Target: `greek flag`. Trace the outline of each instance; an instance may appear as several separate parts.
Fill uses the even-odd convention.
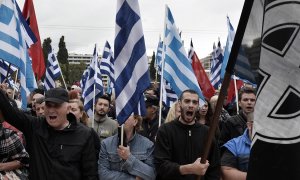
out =
[[[172,104],[178,100],[178,98],[176,94],[171,88],[170,83],[168,83],[165,79],[162,85],[163,91],[162,96],[162,100],[165,106],[170,107],[171,107]]]
[[[50,51],[48,55],[48,59],[46,71],[46,74],[44,82],[45,89],[48,90],[52,88],[55,88],[55,80],[61,76],[62,75],[60,67],[57,59],[52,48],[50,48]]]
[[[161,75],[162,58],[163,46],[163,40],[162,42],[160,37],[159,39],[158,45],[157,49],[156,54],[155,64],[155,67],[159,75],[160,73]]]
[[[211,75],[210,79],[211,83],[214,87],[215,89],[219,89],[219,86],[220,88],[222,82],[221,79],[221,70],[223,59],[222,49],[221,46],[220,41],[219,40],[218,45],[217,49],[214,43],[213,47],[213,51],[211,65]]]
[[[100,65],[100,71],[102,75],[107,75],[109,78],[108,82],[107,87],[109,90],[110,93],[111,91],[111,90],[114,86],[114,65],[113,52],[112,52],[110,44],[106,41]]]
[[[26,40],[28,36],[30,29],[26,23],[22,24],[22,22],[25,22],[23,18],[18,11],[18,6],[15,0],[2,0],[0,6],[0,58],[10,63],[19,68],[19,72],[21,88],[22,108],[26,110],[27,104],[27,95],[30,91],[27,87],[34,87],[34,80],[32,72],[32,67],[30,67],[30,61],[27,49],[27,47],[32,44]]]
[[[8,63],[2,60],[0,62],[0,83],[3,83],[4,80],[10,76],[11,76],[11,74],[17,70],[17,69],[12,66]]]
[[[88,69],[88,75],[86,80],[85,87],[83,91],[84,103],[84,108],[87,113],[89,117],[93,117],[93,109],[95,102],[95,98],[96,100],[99,96],[103,95],[103,88],[102,79],[100,71],[100,64],[98,60],[97,44],[96,43],[94,50],[93,57],[90,65]]]
[[[221,70],[221,79],[223,79],[226,71],[226,68],[228,61],[231,50],[232,45],[234,40],[235,35],[235,31],[231,23],[230,24],[230,20],[228,16],[227,17],[228,34],[226,44],[224,52],[224,56]]]
[[[116,23],[116,34],[114,46],[115,60],[115,83],[116,105],[116,114],[119,124],[123,124],[133,112],[137,114],[144,115],[146,110],[144,101],[143,92],[150,86],[150,78],[148,68],[148,60],[146,52],[144,37],[142,26],[138,1],[134,0],[118,0],[117,6]]]
[[[179,97],[183,90],[192,89],[199,93],[200,100],[200,104],[203,105],[204,103],[204,98],[201,91],[189,60],[186,52],[183,45],[177,29],[172,15],[170,10],[166,5],[166,20],[164,40],[165,47],[165,62],[163,78],[169,82],[172,89]]]
[[[88,77],[89,69],[89,64],[84,71],[81,78],[80,83],[81,89],[84,90],[85,88],[86,81]],[[83,99],[84,98],[84,94],[82,94]]]

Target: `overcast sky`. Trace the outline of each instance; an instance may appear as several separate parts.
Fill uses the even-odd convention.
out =
[[[145,39],[147,54],[152,56],[152,52],[156,51],[159,35],[163,36],[163,32],[165,13],[165,5],[167,4],[171,10],[177,27],[182,31],[182,39],[184,40],[186,49],[189,49],[190,40],[192,37],[195,50],[199,57],[204,57],[209,54],[212,50],[213,43],[218,41],[218,38],[220,38],[222,46],[225,46],[227,35],[227,27],[226,16],[228,15],[234,28],[236,29],[244,1],[242,0],[139,0],[140,9]],[[34,4],[40,32],[41,41],[48,37],[52,38],[52,45],[55,51],[58,51],[58,43],[61,36],[64,35],[67,48],[69,52],[76,53],[83,53],[92,54],[95,42],[98,44],[99,54],[102,54],[103,47],[106,40],[113,46],[115,33],[115,22],[116,6],[117,0],[50,0],[46,1],[40,0],[34,0]],[[24,0],[17,0],[19,6],[23,9]]]

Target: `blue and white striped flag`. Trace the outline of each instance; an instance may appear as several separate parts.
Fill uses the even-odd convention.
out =
[[[215,89],[219,89],[219,86],[220,88],[222,82],[221,77],[221,69],[223,61],[223,57],[221,45],[219,40],[218,44],[218,45],[217,49],[214,43],[213,48],[213,49],[211,65],[211,75],[210,79],[211,83],[214,87]]]
[[[5,79],[7,77],[12,76],[10,75],[18,69],[14,67],[8,63],[2,60],[0,60],[0,83],[2,83]]]
[[[109,78],[107,86],[110,92],[114,85],[114,63],[113,52],[112,52],[110,44],[106,41],[100,65],[100,71],[102,75],[106,74]]]
[[[22,16],[18,13],[17,4],[15,0],[2,0],[0,6],[0,58],[10,63],[19,68],[19,74],[20,78],[22,105],[22,109],[27,109],[27,95],[30,91],[26,85],[33,86],[33,74],[30,74],[30,69],[29,65],[28,65],[30,61],[27,49],[27,45],[28,46],[32,45],[28,41],[26,42],[29,32],[30,28],[23,28],[29,25],[25,24],[22,24]],[[32,66],[31,69],[32,72]]]
[[[132,113],[143,115],[145,114],[146,109],[144,101],[143,93],[150,85],[150,78],[148,68],[148,60],[146,52],[144,37],[140,15],[139,4],[137,0],[118,0],[117,6],[116,23],[116,35],[114,44],[115,62],[115,83],[116,105],[116,114],[119,124],[123,124]]]
[[[54,53],[54,51],[51,47],[49,54],[48,52],[48,60],[47,65],[45,78],[44,83],[45,89],[48,90],[56,87],[55,84],[55,80],[59,78],[62,75],[58,60],[57,59]]]
[[[168,83],[165,79],[164,82],[162,85],[162,100],[165,106],[169,107],[178,100],[178,96],[176,94],[171,88],[170,83]]]
[[[155,65],[156,71],[159,73],[157,74],[161,74],[162,59],[163,45],[163,40],[162,42],[160,37],[159,40],[158,45],[156,53]]]
[[[235,31],[231,23],[230,24],[230,20],[228,16],[227,17],[228,34],[226,44],[224,52],[224,56],[221,70],[221,79],[223,79],[226,71],[226,68],[228,61],[231,50],[232,45],[234,40],[235,35]]]
[[[85,87],[83,91],[84,103],[84,109],[87,113],[90,118],[93,117],[93,110],[95,102],[95,98],[96,99],[102,95],[103,95],[103,88],[102,79],[100,71],[100,64],[98,60],[97,44],[96,43],[94,50],[93,57],[89,68],[88,69],[88,76],[86,80]]]
[[[89,72],[89,68],[90,64],[89,64],[84,71],[81,78],[80,83],[81,89],[84,90],[85,89],[86,81],[88,77]],[[82,92],[82,96],[84,99],[84,95]]]
[[[183,45],[177,29],[172,15],[170,10],[166,5],[166,20],[164,40],[165,56],[165,61],[163,78],[167,80],[170,84],[172,89],[179,97],[183,90],[190,89],[195,90],[198,94],[200,98],[200,105],[204,105],[204,97],[202,93],[188,57]]]

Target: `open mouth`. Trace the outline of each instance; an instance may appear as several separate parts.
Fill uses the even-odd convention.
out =
[[[193,111],[188,111],[187,110],[186,115],[189,117],[193,116]]]
[[[50,120],[53,120],[57,118],[57,116],[49,116]]]

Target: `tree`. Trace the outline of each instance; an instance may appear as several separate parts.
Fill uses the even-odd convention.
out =
[[[47,61],[48,57],[48,54],[51,49],[51,43],[52,41],[50,37],[49,37],[45,39],[44,40],[42,45],[44,58],[45,62],[45,65],[47,65],[48,59]]]
[[[152,59],[150,63],[149,72],[150,70],[150,77],[152,81],[155,80],[156,76],[156,70],[154,66],[155,62],[155,52],[153,51]]]
[[[51,49],[51,43],[52,41],[50,37],[49,37],[45,39],[44,40],[42,46],[43,50],[43,54],[46,67],[47,67],[48,61],[48,54]],[[44,79],[44,77],[41,78]]]
[[[62,72],[64,75],[66,83],[67,83],[71,82],[69,80],[69,69],[68,54],[68,50],[66,49],[66,45],[64,41],[64,37],[63,35],[60,39],[59,44],[59,50],[57,54],[57,58],[60,64],[62,64]]]

